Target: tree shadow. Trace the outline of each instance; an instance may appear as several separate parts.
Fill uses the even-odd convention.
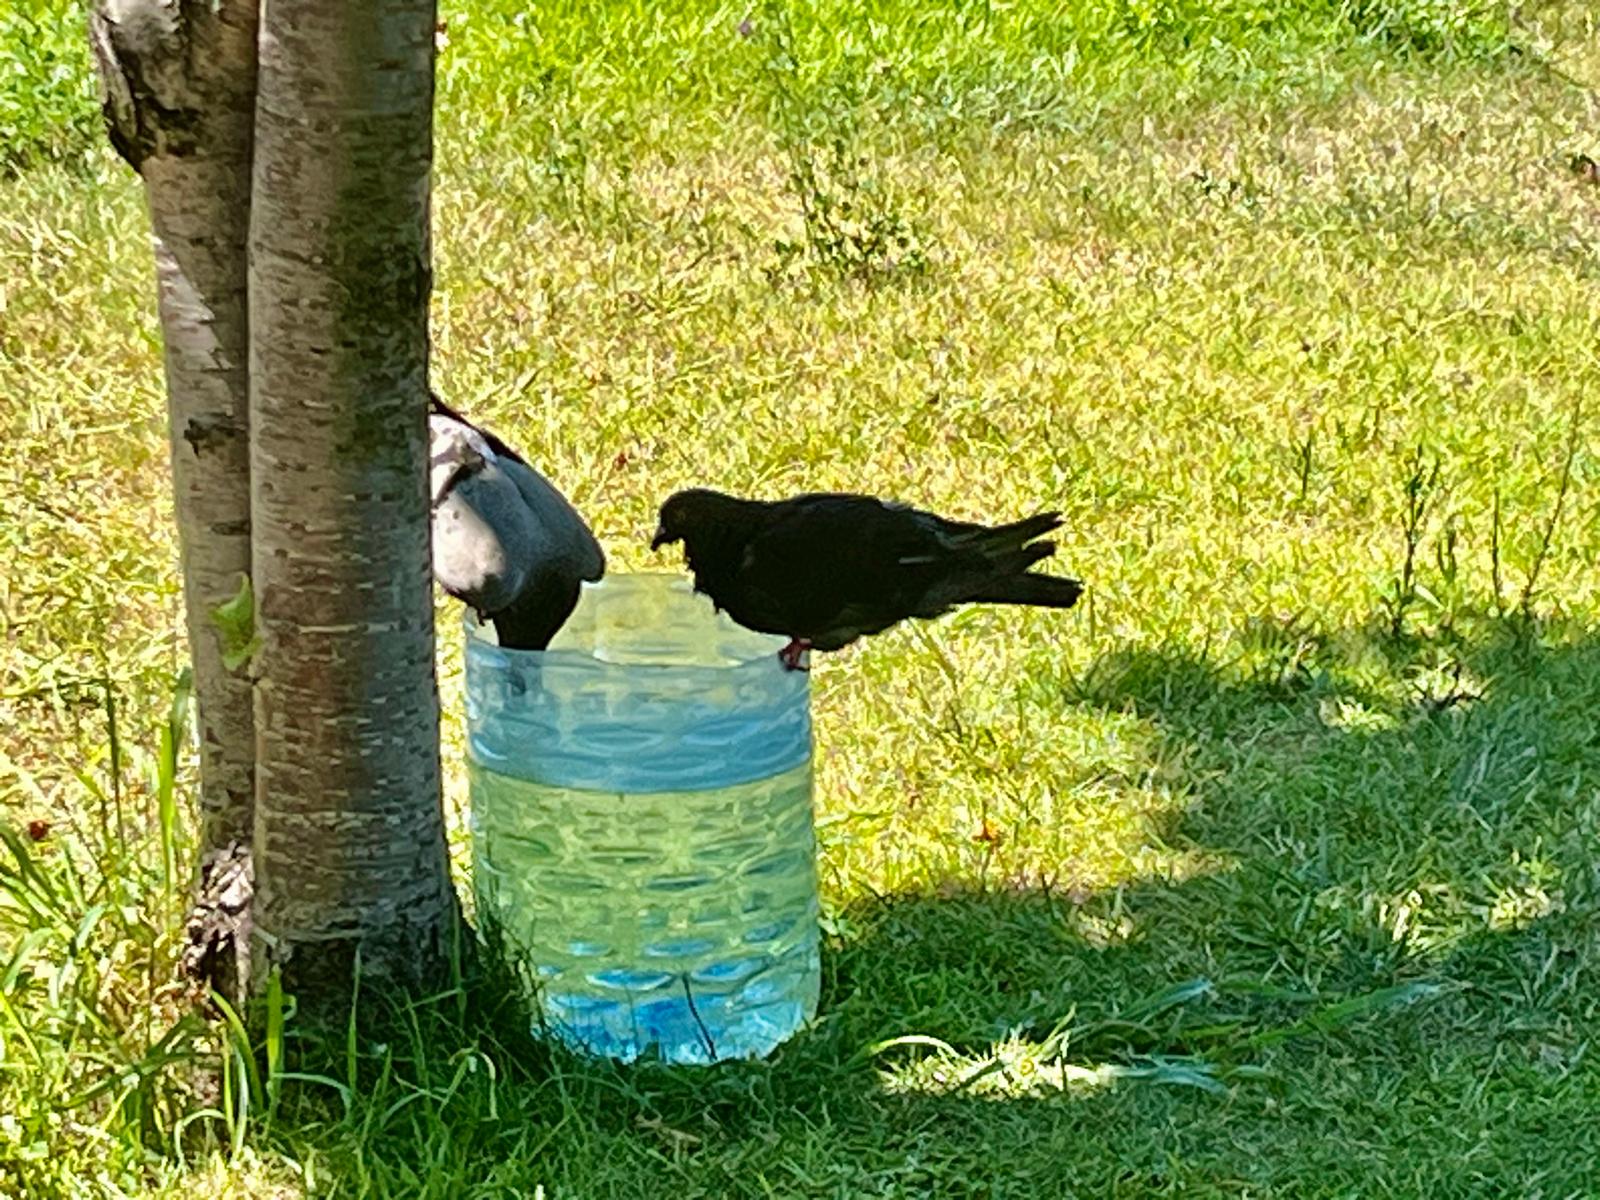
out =
[[[1516,624],[1483,620],[1477,636],[1393,645],[1358,628],[1283,652],[1283,642],[1224,667],[1185,654],[1120,653],[1101,661],[1076,688],[1086,703],[1137,712],[1183,748],[1184,769],[1196,785],[1175,835],[1224,853],[1235,865],[1183,887],[1143,886],[1138,919],[1165,956],[1179,953],[1159,935],[1198,903],[1230,916],[1225,949],[1195,963],[1295,979],[1313,986],[1351,987],[1447,961],[1474,931],[1507,932],[1593,904],[1593,846],[1600,810],[1594,790],[1600,770],[1600,639],[1582,629],[1553,632],[1541,643]]]
[[[690,1069],[583,1062],[538,1044],[504,979],[485,978],[431,1007],[398,1012],[402,1035],[363,1053],[363,1072],[378,1080],[342,1120],[310,1099],[285,1127],[286,1148],[316,1147],[323,1176],[370,1194],[631,1196],[895,1196],[1514,1194],[1585,1194],[1594,1172],[1573,1113],[1600,1091],[1585,1032],[1600,1013],[1600,929],[1595,848],[1600,840],[1600,641],[1583,629],[1530,638],[1499,622],[1480,622],[1478,636],[1392,648],[1358,630],[1308,643],[1267,637],[1230,660],[1180,649],[1113,653],[1081,677],[1051,680],[1060,703],[1133,714],[1155,727],[1161,761],[1177,763],[1189,805],[1151,836],[1203,850],[1224,866],[1183,880],[1147,879],[1092,895],[1036,884],[873,898],[834,914],[820,1020],[767,1062]]]

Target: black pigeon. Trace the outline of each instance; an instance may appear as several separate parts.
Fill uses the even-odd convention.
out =
[[[575,608],[583,582],[601,579],[605,564],[603,552],[587,525],[562,494],[496,435],[473,424],[433,395],[429,408],[434,576],[445,590],[494,623],[499,644],[512,649],[544,649]]]
[[[797,668],[806,649],[835,650],[911,617],[934,618],[963,603],[1019,604],[1063,608],[1073,606],[1082,591],[1079,581],[1031,572],[1029,567],[1054,553],[1055,543],[1036,540],[1062,524],[1060,513],[1050,512],[996,527],[952,521],[924,511],[862,495],[817,492],[775,502],[743,499],[704,489],[676,492],[662,506],[652,548],[681,541],[698,590],[745,628],[791,638],[780,655],[786,667]]]

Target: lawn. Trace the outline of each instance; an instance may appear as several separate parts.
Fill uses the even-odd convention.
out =
[[[814,673],[826,942],[821,1019],[770,1061],[697,1071],[587,1064],[534,1045],[492,981],[473,979],[422,1001],[364,995],[364,1020],[334,1047],[288,1021],[283,1054],[200,1018],[171,980],[191,851],[192,752],[172,698],[183,659],[150,257],[138,183],[100,143],[73,1],[23,0],[0,15],[0,1139],[0,1195],[526,1197],[1532,1196],[1600,1196],[1592,1126],[1600,1105],[1600,734],[1600,27],[1583,0],[1501,7],[1425,0],[1087,0],[1080,4],[828,0],[796,8],[625,0],[541,11],[501,0],[445,5],[440,64],[434,374],[441,393],[526,450],[591,518],[618,570],[666,566],[646,548],[660,498],[691,482],[772,496],[803,488],[867,489],[974,519],[1064,510],[1062,561],[1090,590],[1070,614],[974,609],[825,658]],[[467,868],[457,614],[440,603],[448,798],[459,865]]]

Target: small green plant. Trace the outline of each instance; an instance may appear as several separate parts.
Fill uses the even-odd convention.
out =
[[[1340,6],[1341,17],[1362,36],[1426,56],[1450,54],[1466,58],[1492,58],[1505,53],[1514,45],[1511,30],[1511,6],[1499,0],[1353,0]]]
[[[1296,505],[1302,506],[1307,503],[1311,481],[1316,463],[1316,429],[1310,429],[1293,447],[1294,464],[1297,481]]]
[[[1460,558],[1461,540],[1458,516],[1453,513],[1446,518],[1439,537],[1435,542],[1434,555],[1437,583],[1431,590],[1432,602],[1439,611],[1440,630],[1446,634],[1451,631],[1460,612],[1466,603],[1465,585]]]
[[[867,283],[922,274],[929,266],[928,241],[904,213],[895,189],[875,170],[860,129],[859,111],[868,93],[863,81],[849,77],[834,82],[825,102],[804,85],[802,63],[788,7],[771,3],[764,8],[759,26],[745,23],[751,37],[766,40],[765,76],[769,83],[775,127],[788,164],[787,185],[801,207],[803,238],[776,240],[778,263],[773,278],[785,278],[810,265]]]
[[[249,575],[241,574],[239,587],[235,595],[212,608],[211,619],[220,634],[223,664],[229,671],[237,671],[247,666],[261,646],[261,638],[255,623],[255,605],[251,581]]]
[[[1561,521],[1571,485],[1574,461],[1581,443],[1583,400],[1581,395],[1573,401],[1567,438],[1559,472],[1556,495],[1549,516],[1542,529],[1538,548],[1528,572],[1519,600],[1518,608],[1523,620],[1530,620],[1541,573]]]
[[[55,829],[41,820],[20,831],[0,823],[0,1051],[0,1193],[21,1194],[51,1175],[51,1165],[92,1128],[101,1139],[109,1162],[130,1166],[177,1149],[205,1091],[204,1066],[214,1052],[213,1033],[174,980],[184,885],[175,877],[192,849],[180,820],[177,776],[187,709],[187,680],[181,680],[146,781],[159,810],[143,835],[130,836],[122,815],[105,819],[94,833]],[[93,777],[84,772],[81,785],[91,794],[100,790]],[[85,811],[107,811],[89,798]]]
[[[833,138],[823,150],[809,143],[789,143],[790,185],[801,206],[804,222],[803,241],[780,239],[776,244],[780,272],[787,274],[791,267],[809,262],[858,280],[873,281],[921,274],[929,267],[925,242],[898,209],[882,183],[867,171],[869,161],[841,135]]]
[[[1439,481],[1441,462],[1438,456],[1428,456],[1419,443],[1406,462],[1407,475],[1403,487],[1404,505],[1401,522],[1402,552],[1401,566],[1389,593],[1381,601],[1388,616],[1389,637],[1398,643],[1404,636],[1407,613],[1418,597],[1417,557],[1424,538],[1426,518]]]

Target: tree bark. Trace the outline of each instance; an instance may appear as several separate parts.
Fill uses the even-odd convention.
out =
[[[257,971],[281,964],[286,986],[312,1005],[346,997],[358,953],[362,971],[410,984],[428,979],[446,961],[458,916],[449,874],[442,820],[427,487],[429,221],[435,9],[432,0],[372,0],[366,3],[266,0],[262,14],[250,250],[253,567],[259,647],[255,661],[258,747],[254,850]]]
[[[168,397],[169,435],[188,634],[198,704],[201,748],[202,893],[220,862],[227,860],[238,892],[253,822],[255,740],[250,680],[224,664],[225,647],[210,612],[236,594],[250,563],[247,270],[257,26],[256,0],[98,0],[90,18],[91,40],[101,80],[103,110],[111,143],[144,179],[153,234]],[[215,927],[206,936],[203,975],[236,999],[243,970],[231,938]]]

